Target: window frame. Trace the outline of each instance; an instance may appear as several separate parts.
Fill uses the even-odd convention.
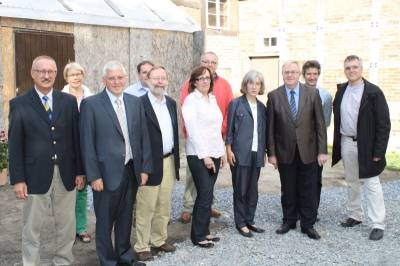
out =
[[[226,14],[221,15],[221,8],[220,10],[221,4],[221,0],[205,0],[206,8],[206,22],[207,28],[214,29],[228,30],[230,27],[230,16],[231,18],[230,9],[230,0],[226,0],[226,10],[227,10]],[[215,14],[210,14],[215,16],[215,26],[209,24],[209,3],[215,3]],[[226,16],[226,24],[225,26],[221,26],[222,16]]]

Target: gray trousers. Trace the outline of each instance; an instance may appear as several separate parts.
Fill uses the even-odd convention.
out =
[[[58,166],[54,166],[53,179],[50,187],[46,194],[29,194],[27,199],[24,204],[23,209],[22,251],[23,266],[37,266],[41,265],[39,252],[40,244],[40,236],[41,228],[45,220],[50,218],[48,214],[50,213],[54,216],[55,224],[55,234],[54,238],[55,254],[53,260],[53,265],[71,265],[73,261],[72,247],[75,240],[75,213],[76,191],[67,191],[64,186],[61,179]]]

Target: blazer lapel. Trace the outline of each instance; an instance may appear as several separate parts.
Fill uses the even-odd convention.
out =
[[[110,117],[114,125],[121,136],[123,137],[122,129],[121,128],[116,113],[110,100],[107,94],[106,90],[105,88],[101,94],[102,98],[102,99],[104,103],[103,106],[106,111]]]
[[[297,113],[297,117],[296,122],[298,121],[305,104],[306,96],[307,98],[306,91],[302,85],[303,84],[299,84],[299,100]]]
[[[286,90],[284,86],[282,86],[278,89],[280,93],[279,94],[281,99],[280,100],[280,101],[283,105],[284,109],[286,110],[287,114],[290,118],[290,120],[294,123],[296,122],[293,120],[293,116],[290,107],[286,92]]]
[[[252,111],[251,111],[249,102],[248,102],[246,97],[245,96],[244,94],[240,99],[241,99],[242,104],[247,112],[249,113],[252,118],[253,116]]]
[[[46,123],[51,124],[51,122],[47,113],[45,109],[44,108],[43,104],[40,99],[38,94],[36,93],[35,89],[33,89],[30,91],[31,105],[33,108]]]
[[[144,97],[143,95],[144,103],[144,107],[148,116],[153,124],[155,125],[157,129],[161,132],[161,131],[156,115],[149,99],[147,93]]]
[[[128,130],[129,135],[131,135],[134,129],[133,126],[133,114],[131,108],[131,103],[130,105],[126,97],[124,95],[124,101],[126,117],[127,122]],[[121,131],[122,133],[122,130]]]
[[[57,91],[53,90],[53,102],[52,117],[52,121],[56,121],[59,116],[61,112],[60,113],[60,108],[62,105],[61,93]]]
[[[174,107],[172,100],[168,99],[168,97],[166,97],[167,108],[168,108],[170,115],[172,123],[172,127],[175,128],[176,125],[177,127],[177,120],[176,109]]]
[[[369,96],[368,98],[370,88],[369,84],[367,80],[363,79],[364,83],[364,88],[360,104],[359,113],[363,110],[366,105],[368,101]]]

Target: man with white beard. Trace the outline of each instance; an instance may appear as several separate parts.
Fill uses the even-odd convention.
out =
[[[167,226],[170,218],[171,200],[171,196],[175,180],[179,178],[179,147],[177,115],[176,102],[170,97],[166,95],[166,91],[168,84],[168,77],[166,69],[161,66],[155,66],[148,73],[148,78],[149,92],[140,98],[144,106],[147,125],[149,134],[154,165],[153,171],[149,176],[146,186],[139,187],[136,200],[136,231],[137,241],[134,247],[139,261],[146,261],[154,259],[150,251],[153,246],[157,251],[172,252],[176,250],[175,246],[166,242],[167,238]]]

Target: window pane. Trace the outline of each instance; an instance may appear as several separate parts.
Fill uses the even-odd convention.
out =
[[[208,17],[208,26],[216,26],[216,16],[214,15],[209,14]]]
[[[272,37],[271,40],[271,46],[277,46],[277,38],[276,37]]]
[[[269,47],[270,45],[269,38],[264,38],[264,46]]]
[[[228,27],[228,17],[226,16],[221,16],[220,27]]]
[[[209,1],[208,6],[208,14],[216,14],[216,4],[214,3],[210,3]]]
[[[228,5],[225,3],[220,3],[220,14],[223,15],[227,15],[228,13]]]

